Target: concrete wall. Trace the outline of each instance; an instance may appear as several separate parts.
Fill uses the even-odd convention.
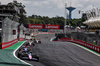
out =
[[[21,24],[20,29],[20,38],[25,38],[25,33],[22,32],[25,31],[27,29],[22,25],[24,24]]]
[[[8,18],[5,18],[3,21],[3,25],[2,23],[3,27],[2,26],[3,31],[2,44],[4,42],[8,42],[13,40],[16,39],[17,39],[18,31],[18,27],[19,23],[13,21]],[[16,32],[16,33],[17,34],[13,35],[13,30],[17,31]]]
[[[26,36],[26,39],[31,39],[31,36]]]

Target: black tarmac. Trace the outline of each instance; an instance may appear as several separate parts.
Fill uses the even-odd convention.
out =
[[[41,39],[41,42],[43,43],[39,44],[35,44],[34,48],[33,46],[32,49],[33,53],[39,55],[40,59],[39,62],[24,60],[27,62],[35,66],[100,66],[100,57],[95,55],[96,54],[92,54],[92,53],[87,51],[83,49],[68,42],[54,41],[56,42],[52,41],[52,43],[50,40],[53,36],[54,38],[54,35],[50,35],[48,34],[46,35],[39,35],[34,38],[39,39]]]

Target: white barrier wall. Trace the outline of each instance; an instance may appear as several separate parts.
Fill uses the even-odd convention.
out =
[[[31,37],[30,36],[26,36],[26,39],[31,39]]]
[[[2,27],[3,31],[2,44],[4,42],[8,42],[13,40],[16,39],[17,39],[18,31],[18,27],[19,23],[11,20],[9,18],[5,18],[3,21],[2,25],[4,25]],[[13,30],[15,30],[15,35],[13,35]]]
[[[25,38],[25,33],[22,32],[25,32],[26,28],[22,25],[24,24],[21,24],[20,29],[20,38]]]

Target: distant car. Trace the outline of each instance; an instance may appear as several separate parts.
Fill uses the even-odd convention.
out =
[[[37,39],[33,41],[35,42],[33,43],[40,43],[41,45],[41,41],[38,39]]]
[[[35,46],[34,42],[32,41],[27,41],[26,44],[26,46]]]
[[[26,60],[30,60],[37,61],[38,63],[39,59],[39,56],[31,54],[33,53],[31,52],[22,51],[22,52],[18,54],[20,56],[17,56],[21,59]]]
[[[29,46],[35,46],[34,42],[32,40],[30,43],[29,41]]]
[[[22,46],[18,51],[19,53],[23,51],[29,52],[30,50],[31,52],[31,47],[29,46]]]
[[[32,49],[28,46],[24,46],[26,47],[22,47],[22,51],[30,51]]]

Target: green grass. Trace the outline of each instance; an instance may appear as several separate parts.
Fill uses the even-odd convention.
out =
[[[14,50],[18,48],[24,41],[20,41],[11,46],[7,48],[4,49],[13,49]]]

